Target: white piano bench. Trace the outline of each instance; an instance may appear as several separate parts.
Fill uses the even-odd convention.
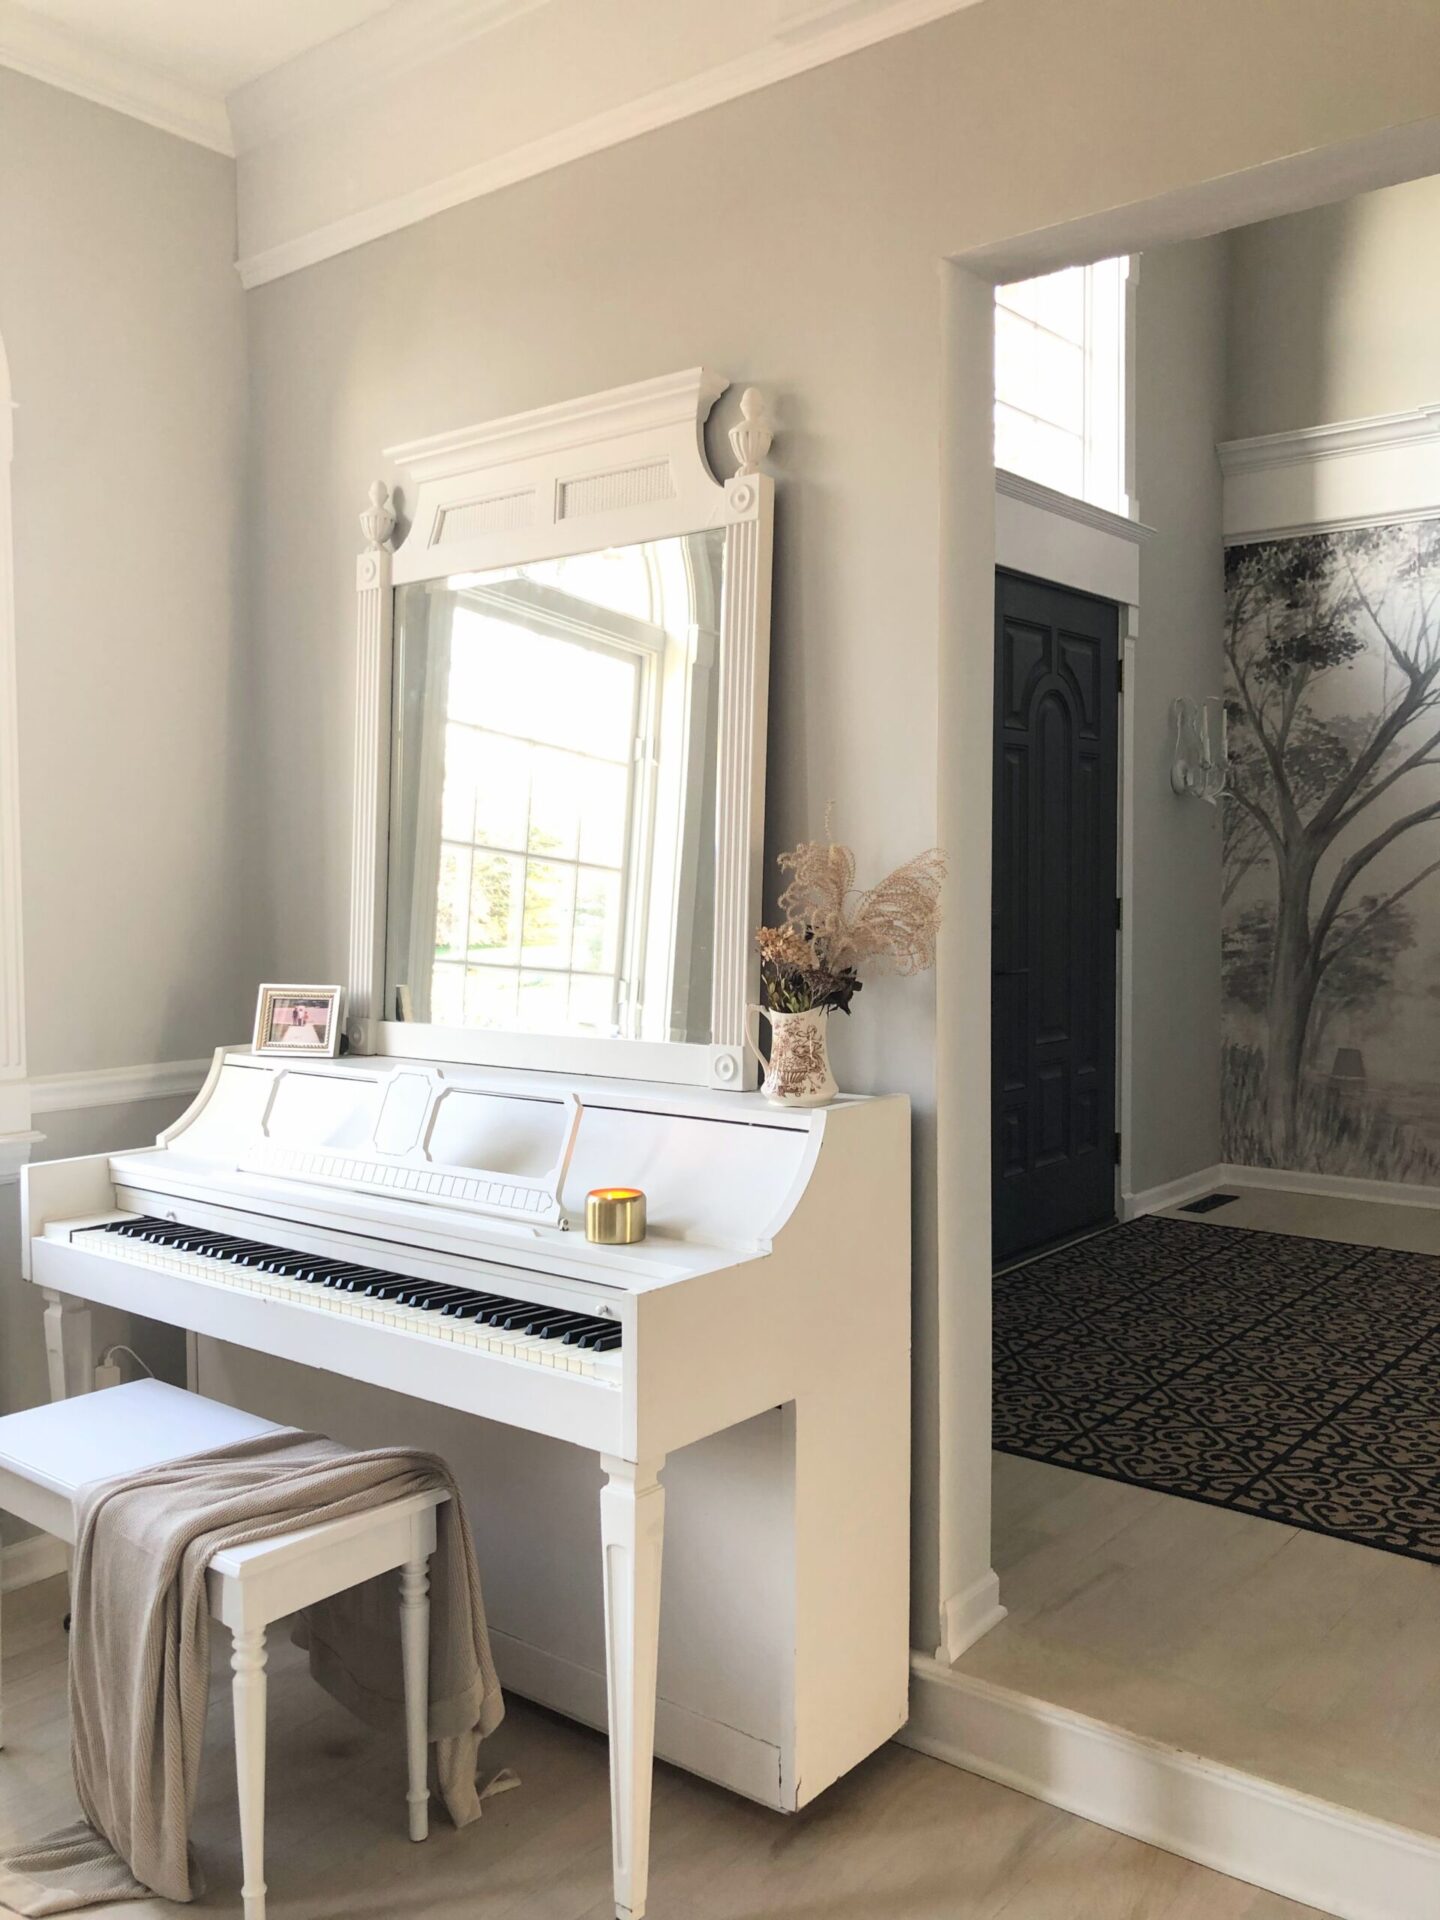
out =
[[[207,1573],[210,1611],[232,1634],[234,1729],[242,1847],[244,1920],[264,1920],[266,1890],[263,1870],[266,1706],[266,1631],[274,1620],[383,1573],[400,1569],[410,1838],[421,1842],[428,1833],[427,1742],[429,1621],[428,1564],[436,1539],[435,1509],[449,1495],[439,1490],[402,1498],[377,1509],[218,1553]],[[166,1384],[149,1379],[76,1396],[0,1418],[0,1509],[72,1544],[75,1536],[75,1500],[80,1488],[271,1431],[275,1424]]]

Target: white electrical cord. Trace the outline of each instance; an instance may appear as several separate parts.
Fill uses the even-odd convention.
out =
[[[127,1356],[146,1378],[154,1378],[152,1371],[133,1349],[123,1344],[114,1344],[104,1352],[96,1368],[96,1388],[120,1385],[123,1377],[117,1356]]]

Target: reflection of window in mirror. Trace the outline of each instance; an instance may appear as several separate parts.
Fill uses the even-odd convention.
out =
[[[387,1002],[398,1016],[448,1027],[688,1041],[709,1040],[714,890],[716,655],[723,536],[716,532],[402,587],[397,597],[396,700],[387,950]]]

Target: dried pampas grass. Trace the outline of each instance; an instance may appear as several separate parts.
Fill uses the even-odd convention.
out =
[[[801,844],[778,859],[790,879],[778,902],[785,921],[780,929],[761,929],[758,937],[771,1005],[841,1005],[846,1011],[862,968],[879,964],[907,976],[934,966],[940,921],[939,898],[946,872],[945,854],[933,848],[914,856],[871,888],[856,894],[854,850],[827,840]],[[837,981],[851,983],[843,999],[832,991]],[[807,998],[806,974],[814,978],[814,998]],[[808,968],[799,965],[801,954],[808,954]],[[783,981],[784,998],[774,997]]]
[[[793,876],[778,902],[788,925],[807,930],[832,969],[858,968],[876,960],[907,976],[933,967],[940,922],[939,897],[946,872],[946,858],[938,848],[921,852],[854,899],[855,856],[849,847],[823,842],[802,844],[779,859],[779,865]]]

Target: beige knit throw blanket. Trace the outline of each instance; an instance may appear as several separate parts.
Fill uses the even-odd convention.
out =
[[[203,1890],[188,1852],[189,1824],[197,1793],[209,1684],[208,1562],[225,1549],[376,1507],[442,1485],[452,1497],[437,1509],[438,1546],[431,1563],[429,1723],[441,1793],[457,1827],[478,1817],[477,1748],[504,1713],[491,1657],[471,1537],[448,1467],[435,1456],[404,1449],[351,1452],[320,1436],[280,1428],[237,1444],[82,1490],[73,1568],[70,1697],[73,1774],[84,1820],[0,1860],[0,1902],[22,1916],[41,1916],[156,1893],[180,1902]],[[403,1727],[398,1578],[391,1574],[310,1608],[302,1629],[316,1679],[372,1725]]]

